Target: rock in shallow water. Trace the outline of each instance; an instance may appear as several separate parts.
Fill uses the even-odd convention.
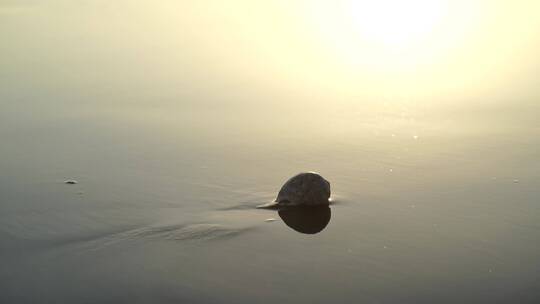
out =
[[[304,173],[301,173],[289,179],[281,188],[275,201],[258,207],[263,208],[293,206],[316,206],[329,205],[330,191],[330,183],[317,173],[311,172]]]

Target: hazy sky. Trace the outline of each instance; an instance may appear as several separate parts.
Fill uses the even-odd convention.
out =
[[[202,99],[212,104],[281,104],[309,100],[312,105],[327,102],[356,102],[406,100],[430,104],[464,103],[473,100],[480,103],[532,102],[539,96],[537,72],[540,66],[540,1],[431,0],[393,1],[164,1],[2,1],[0,7],[1,97],[3,101],[36,99],[35,96],[50,96],[99,104],[114,96],[117,102],[144,103],[200,103]]]

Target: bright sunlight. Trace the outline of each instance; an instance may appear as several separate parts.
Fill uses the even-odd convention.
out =
[[[349,1],[345,7],[349,13],[354,27],[364,38],[374,42],[381,43],[388,45],[399,46],[416,43],[427,37],[441,21],[444,9],[441,1],[433,0],[413,0],[409,1],[391,0],[382,0],[380,1]]]
[[[387,62],[390,58],[392,66],[403,63],[403,58],[408,62],[415,62],[419,58],[426,58],[440,55],[440,51],[450,45],[460,45],[467,37],[466,33],[475,28],[477,8],[463,1],[429,0],[412,0],[408,1],[392,0],[371,1],[361,0],[344,0],[338,5],[331,6],[322,1],[313,6],[312,14],[314,23],[320,24],[320,31],[330,46],[338,51],[338,56],[346,60],[348,64],[362,62],[361,54],[369,58],[369,64]]]

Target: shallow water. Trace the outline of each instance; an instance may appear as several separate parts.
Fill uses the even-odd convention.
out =
[[[115,54],[112,69],[106,55],[81,51],[76,44],[87,42],[77,35],[64,37],[64,43],[48,39],[54,26],[30,43],[25,35],[37,29],[27,24],[20,39],[5,49],[13,56],[5,65],[0,93],[0,272],[0,303],[483,303],[537,303],[540,265],[540,124],[537,119],[540,109],[534,100],[447,104],[417,103],[401,99],[346,102],[286,90],[269,98],[268,91],[250,91],[241,97],[213,86],[190,91],[178,83],[160,83],[153,76],[169,70],[160,65],[147,74],[132,75],[131,60]],[[332,206],[307,219],[298,214],[254,208],[273,199],[283,182],[298,172],[316,170],[332,183]],[[23,43],[50,49],[52,54],[36,57]],[[15,28],[25,17],[11,17],[6,24]],[[64,57],[73,65],[57,66]],[[63,183],[71,178],[79,182],[73,185]],[[115,66],[125,73],[122,78],[114,70]],[[42,47],[41,39],[53,44]],[[101,75],[100,69],[111,70]]]
[[[486,301],[505,302],[518,298],[524,303],[537,300],[540,235],[538,202],[538,128],[534,124],[507,131],[470,130],[448,135],[426,120],[416,140],[408,129],[391,130],[372,127],[367,131],[334,138],[280,133],[269,139],[253,120],[249,129],[232,122],[224,127],[210,126],[194,139],[191,131],[204,127],[204,116],[198,121],[160,124],[156,121],[102,119],[76,114],[49,114],[28,118],[17,109],[8,107],[2,125],[1,213],[0,217],[2,302],[127,302],[240,303],[290,301],[298,303],[347,302],[413,303]],[[285,223],[278,211],[254,209],[258,205],[273,199],[283,181],[300,170],[317,170],[331,181],[334,200],[328,225],[317,234],[302,234]],[[75,185],[63,184],[70,177],[80,182]],[[239,136],[211,134],[236,131]],[[332,121],[353,124],[344,117]]]

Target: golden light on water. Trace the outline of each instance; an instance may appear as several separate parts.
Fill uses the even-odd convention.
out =
[[[284,91],[321,99],[376,99],[386,95],[405,96],[415,99],[439,100],[447,96],[487,100],[507,94],[518,94],[528,98],[539,95],[535,89],[540,37],[540,2],[525,0],[508,1],[496,0],[418,0],[254,1],[229,1],[176,2],[170,1],[133,3],[126,1],[111,3],[97,1],[83,11],[70,1],[59,1],[47,5],[9,6],[0,10],[7,25],[0,30],[11,40],[5,47],[13,56],[4,58],[6,71],[21,69],[16,63],[29,64],[27,57],[36,58],[30,50],[40,48],[39,61],[32,79],[39,77],[39,71],[51,70],[59,60],[72,60],[57,76],[64,83],[73,83],[73,75],[98,87],[117,88],[122,85],[144,86],[153,91],[176,96],[182,87],[211,98],[239,101],[244,98],[250,102],[279,102]],[[50,75],[41,75],[49,81]]]
[[[334,68],[340,67],[340,71],[332,76],[342,76],[338,85],[343,90],[353,90],[352,86],[362,86],[362,93],[371,92],[376,95],[388,91],[400,92],[413,98],[429,98],[451,94],[461,97],[475,98],[478,94],[500,96],[502,88],[530,92],[533,76],[532,67],[537,61],[533,52],[538,51],[537,37],[540,33],[540,22],[538,16],[539,3],[532,1],[519,1],[511,3],[504,1],[419,0],[401,1],[397,0],[365,1],[344,0],[330,3],[320,1],[309,4],[309,14],[313,28],[317,28],[320,49],[324,49]]]

